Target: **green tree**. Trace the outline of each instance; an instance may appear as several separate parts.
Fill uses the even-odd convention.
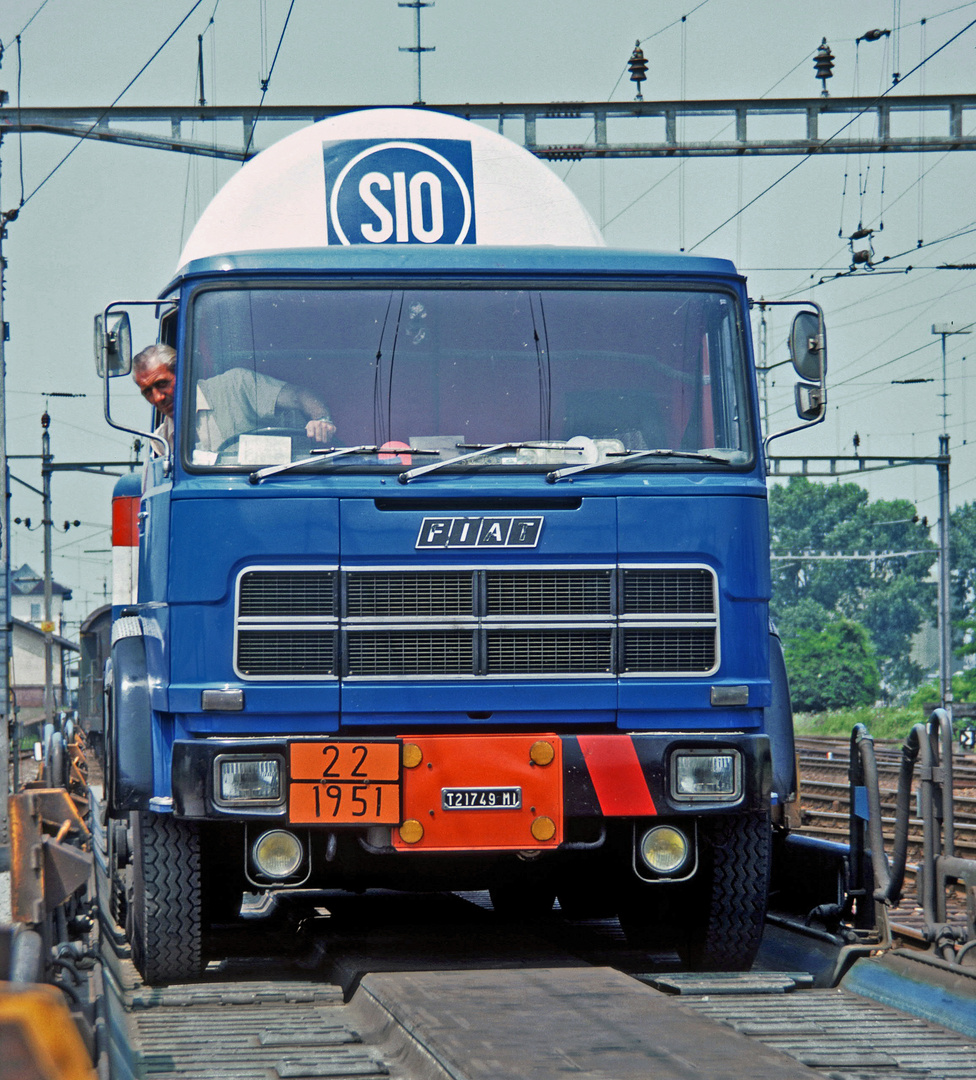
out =
[[[950,515],[950,591],[955,641],[957,656],[976,655],[976,502],[957,507]]]
[[[801,630],[784,648],[793,705],[797,711],[819,712],[841,708],[853,708],[874,703],[880,691],[879,670],[872,645],[864,628],[851,620],[838,616],[821,631]]]
[[[916,686],[925,673],[910,658],[911,639],[921,626],[935,618],[935,585],[928,579],[938,551],[924,522],[919,521],[914,505],[908,500],[870,500],[866,491],[854,483],[820,484],[795,476],[784,486],[774,486],[770,491],[771,552],[773,556],[772,614],[786,643],[805,629],[825,631],[837,615],[861,624],[869,633],[885,687],[900,694]],[[916,556],[899,554],[910,551],[922,552]]]

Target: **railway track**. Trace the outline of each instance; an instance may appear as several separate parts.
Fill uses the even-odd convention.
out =
[[[849,740],[829,738],[817,739],[809,737],[797,740],[800,775],[800,799],[803,830],[831,839],[847,840],[849,809]],[[953,759],[955,848],[966,857],[976,857],[976,758],[970,756]],[[882,813],[886,837],[890,836],[900,764],[900,744],[875,741],[875,748],[878,764]],[[920,819],[912,816],[909,822],[912,840],[921,845]],[[916,779],[912,786],[913,795],[917,795],[918,784]]]

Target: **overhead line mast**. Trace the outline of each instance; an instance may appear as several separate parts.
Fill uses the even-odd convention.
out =
[[[405,47],[401,46],[398,51],[416,53],[417,77],[417,87],[415,105],[424,105],[422,90],[422,53],[435,51],[436,47],[422,45],[421,16],[421,8],[434,6],[432,0],[404,0],[398,3],[398,7],[415,9],[416,44],[412,46]]]
[[[835,154],[857,152],[940,152],[976,149],[976,134],[964,130],[964,114],[976,110],[976,94],[901,95],[896,98],[828,97],[773,99],[724,99],[653,101],[426,105],[429,110],[466,119],[494,121],[501,132],[510,120],[522,125],[522,138],[513,139],[541,159],[696,157]],[[248,136],[259,113],[262,123],[309,123],[362,108],[354,105],[248,106],[138,106],[0,109],[0,139],[7,133],[46,133],[240,161],[259,152],[248,144]],[[216,145],[182,137],[182,125],[200,122],[241,124],[240,145]],[[593,141],[582,143],[541,143],[537,133],[540,120],[549,131],[561,122],[571,122],[575,131],[581,118],[592,121]],[[712,118],[732,129],[729,139],[683,139],[679,119]],[[761,138],[750,135],[750,123],[771,116],[794,118],[797,130],[791,137]],[[912,125],[903,118],[926,113],[944,117],[942,133],[910,136],[892,134],[892,117],[899,117],[898,127],[909,131]],[[866,136],[852,132],[850,137],[831,137],[850,117],[863,114],[874,117],[874,133]],[[618,133],[627,121],[632,134],[628,139],[608,139],[607,120],[612,119]],[[157,123],[164,130],[154,134],[133,126]],[[663,120],[664,138],[658,135]]]

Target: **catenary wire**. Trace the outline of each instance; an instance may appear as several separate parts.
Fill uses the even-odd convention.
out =
[[[294,6],[295,0],[291,0],[284,22],[280,37],[266,78],[261,81],[262,93],[250,130],[244,151],[242,164],[247,158],[253,139],[254,133],[269,85],[280,51]]]
[[[143,74],[204,0],[196,0],[188,12],[136,74],[110,104],[102,112],[86,132],[82,134],[68,152],[61,159],[21,202],[22,207],[29,203],[75,152],[108,113]]]
[[[803,157],[785,172],[725,220],[692,245],[689,251],[693,251],[734,220],[815,156],[816,152]],[[966,32],[976,25],[976,20],[972,20],[965,26],[912,68],[896,85],[900,85]],[[867,106],[856,114],[820,144],[825,145],[835,139],[878,102],[889,94],[896,86],[892,86],[878,96]]]

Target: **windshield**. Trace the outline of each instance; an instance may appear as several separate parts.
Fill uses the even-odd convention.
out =
[[[443,473],[470,468],[537,469],[607,462],[630,452],[629,470],[714,468],[707,458],[636,455],[643,450],[719,451],[731,465],[750,461],[753,445],[747,421],[745,362],[735,299],[731,293],[689,288],[329,288],[303,287],[207,289],[196,294],[192,306],[188,383],[181,429],[184,459],[192,466],[221,469],[283,464],[336,448],[355,447],[361,452],[331,456],[332,468],[401,471],[440,461]]]

